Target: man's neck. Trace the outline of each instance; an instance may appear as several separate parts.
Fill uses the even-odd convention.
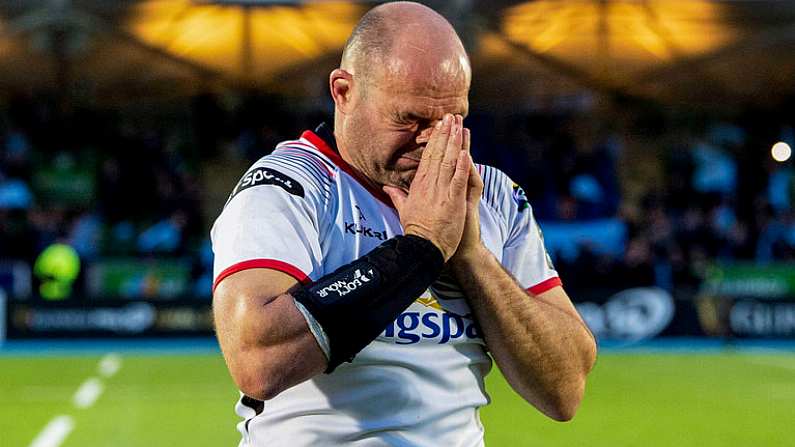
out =
[[[381,191],[382,185],[371,179],[362,168],[350,154],[345,145],[344,141],[340,142],[331,128],[324,123],[317,127],[316,133],[336,152],[337,152],[342,160],[355,170],[358,175],[359,180],[367,183],[367,185],[376,190]]]

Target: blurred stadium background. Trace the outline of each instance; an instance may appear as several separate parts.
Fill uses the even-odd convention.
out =
[[[426,1],[455,24],[471,55],[474,73],[470,118],[475,159],[501,168],[526,190],[564,284],[599,341],[602,350],[580,413],[569,425],[547,421],[511,393],[496,368],[487,379],[493,404],[482,411],[488,445],[688,446],[795,445],[790,428],[795,418],[795,175],[791,158],[795,130],[795,1],[442,0]],[[354,23],[374,2],[200,0],[0,0],[0,447],[235,445],[234,389],[212,335],[210,298],[212,260],[207,231],[243,170],[275,145],[332,116],[326,80]]]

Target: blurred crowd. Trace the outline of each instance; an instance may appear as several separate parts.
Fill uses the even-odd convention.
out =
[[[770,158],[769,148],[777,139],[794,143],[790,123],[772,123],[762,116],[741,117],[733,122],[703,119],[698,125],[678,126],[658,117],[608,120],[577,112],[543,113],[530,111],[498,117],[475,113],[466,120],[472,129],[475,160],[500,167],[525,189],[536,217],[548,235],[548,247],[567,288],[657,286],[668,289],[697,286],[705,270],[712,262],[743,260],[764,263],[795,260],[794,180],[792,162],[778,163]],[[155,113],[145,110],[74,109],[53,98],[17,94],[0,109],[0,263],[14,261],[27,263],[41,282],[49,274],[33,268],[47,248],[58,243],[72,248],[82,265],[72,293],[85,292],[92,265],[108,259],[135,259],[143,264],[177,258],[190,265],[185,294],[205,300],[210,296],[212,261],[208,238],[209,227],[245,165],[269,152],[278,141],[295,137],[304,129],[319,123],[330,111],[288,109],[283,99],[253,94],[240,94],[232,100],[208,93]]]
[[[655,113],[614,123],[597,124],[592,115],[526,116],[505,137],[503,154],[510,154],[510,160],[495,160],[526,188],[536,216],[546,231],[553,230],[556,238],[546,243],[569,290],[605,289],[654,285],[670,291],[697,289],[711,264],[726,262],[752,262],[756,265],[795,261],[795,172],[791,161],[777,162],[771,156],[771,147],[776,141],[795,142],[791,123],[782,122],[779,116],[750,112],[730,121],[700,118],[684,124],[670,124],[670,118]],[[590,221],[587,231],[582,230],[584,221]]]
[[[67,110],[55,98],[18,96],[9,101],[3,115],[0,145],[0,259],[22,261],[33,267],[47,247],[62,243],[74,249],[82,264],[81,275],[75,282],[75,292],[82,291],[83,278],[93,262],[110,257],[191,257],[200,250],[205,231],[200,205],[201,193],[197,179],[197,153],[190,150],[181,130],[98,110]],[[58,274],[56,261],[49,271],[38,272],[41,280],[49,274]],[[201,259],[196,259],[197,276],[202,269]]]

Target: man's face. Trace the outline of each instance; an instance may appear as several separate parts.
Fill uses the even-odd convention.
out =
[[[468,111],[468,80],[458,77],[432,82],[409,76],[402,77],[386,75],[379,73],[369,80],[357,106],[349,114],[346,126],[349,130],[346,143],[355,166],[374,182],[383,185],[391,185],[408,189],[434,126],[446,113],[466,115]]]

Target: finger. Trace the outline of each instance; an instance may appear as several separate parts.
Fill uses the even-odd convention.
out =
[[[467,198],[468,201],[473,203],[480,200],[480,196],[482,195],[483,187],[483,182],[477,168],[472,160],[472,165],[469,172]],[[463,128],[463,136],[462,151],[466,151],[471,156],[471,133],[469,128]]]
[[[470,183],[475,187],[482,191],[484,187],[484,184],[478,168],[473,164],[472,168],[470,172]]]
[[[446,114],[440,123],[439,128],[434,131],[429,141],[424,150],[421,162],[425,162],[424,170],[434,177],[438,176],[439,165],[441,164],[450,134],[453,120],[452,114]]]
[[[467,195],[467,201],[471,203],[475,203],[479,201],[482,195],[484,186],[482,179],[477,169],[473,164],[469,172]]]
[[[430,163],[430,158],[433,154],[437,143],[441,135],[441,131],[443,124],[443,118],[442,120],[437,121],[432,131],[424,149],[415,175],[415,179],[422,178],[427,171]]]
[[[429,157],[433,153],[436,142],[439,138],[441,134],[441,131],[445,123],[445,117],[443,117],[435,123],[434,127],[431,132],[422,155],[423,158]]]
[[[401,214],[404,204],[408,197],[408,195],[403,189],[393,186],[384,185],[382,188],[385,193],[389,196],[398,212],[399,216]]]
[[[441,164],[441,169],[445,170],[449,176],[453,175],[462,149],[463,135],[463,118],[459,115],[455,115],[452,122],[451,129]],[[440,179],[446,182],[449,177],[446,179]]]
[[[465,198],[467,189],[468,180],[472,164],[471,156],[465,151],[461,150],[457,160],[454,173],[451,181],[450,196],[456,200],[458,197]]]

